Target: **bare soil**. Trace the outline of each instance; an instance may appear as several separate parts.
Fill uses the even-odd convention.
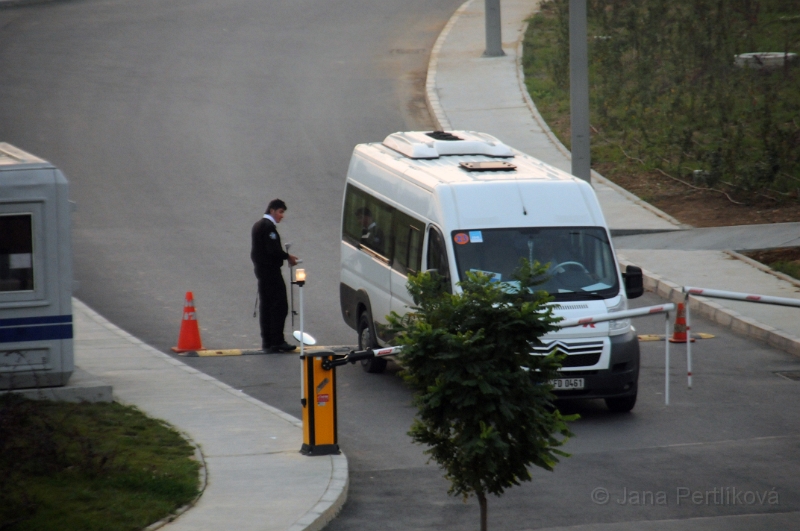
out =
[[[724,193],[698,189],[704,186],[699,183],[695,188],[694,183],[682,183],[656,171],[646,171],[627,168],[612,162],[592,162],[592,168],[603,176],[686,225],[696,228],[792,222],[800,222],[800,197],[788,197],[781,202],[761,197],[746,198],[733,197]],[[556,113],[556,118],[550,117],[548,123],[553,131],[558,133],[559,138],[569,138],[569,116]]]
[[[716,227],[740,225],[779,223],[800,221],[800,201],[796,198],[789,198],[782,202],[761,198],[744,203],[723,193],[698,189],[665,176],[657,172],[626,173],[619,170],[609,163],[594,164],[594,169],[602,175],[686,225],[694,227]],[[744,253],[749,257],[769,267],[778,262],[789,262],[798,265],[792,272],[800,270],[800,247],[789,247]]]
[[[766,264],[772,264],[778,262],[792,262],[796,264],[800,267],[800,247],[789,247],[785,248],[779,248],[760,251],[755,251],[744,253],[749,257],[759,262]]]
[[[672,179],[657,172],[626,173],[615,169],[612,163],[597,163],[592,166],[600,174],[683,223],[693,227],[715,227],[741,225],[779,223],[800,221],[800,201],[796,198],[788,198],[781,202],[764,198],[752,198],[745,205],[743,200],[727,196],[723,193],[697,189]]]

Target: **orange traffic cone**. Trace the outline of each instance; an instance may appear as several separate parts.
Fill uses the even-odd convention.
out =
[[[688,332],[685,315],[685,308],[683,303],[679,303],[677,313],[676,319],[673,330],[673,334],[669,341],[673,343],[687,343],[687,341],[695,342],[695,340],[690,338]]]
[[[172,347],[173,352],[180,353],[190,351],[203,350],[198,324],[192,292],[187,292],[184,306],[183,315],[177,347]]]

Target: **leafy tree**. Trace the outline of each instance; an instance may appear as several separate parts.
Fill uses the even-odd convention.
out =
[[[467,279],[459,283],[461,293],[447,294],[435,273],[421,273],[409,278],[408,287],[415,304],[413,310],[402,317],[393,312],[388,318],[397,335],[396,342],[403,345],[402,359],[405,377],[415,392],[414,401],[419,411],[409,433],[415,442],[430,446],[425,452],[441,466],[451,485],[448,493],[466,498],[475,494],[480,504],[481,531],[487,528],[487,494],[501,495],[505,489],[531,479],[529,467],[533,465],[552,471],[560,456],[569,456],[559,449],[571,435],[566,423],[578,416],[563,416],[551,405],[554,398],[549,381],[557,375],[563,355],[531,356],[531,345],[540,344],[539,337],[556,328],[556,318],[546,303],[552,300],[547,293],[531,289],[544,274],[544,267],[523,260],[513,282],[501,284],[480,273],[467,273]]]

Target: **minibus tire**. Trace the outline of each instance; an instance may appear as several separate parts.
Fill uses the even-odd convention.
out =
[[[374,338],[370,324],[370,315],[368,311],[364,311],[359,318],[358,327],[358,344],[359,350],[364,350],[368,348],[377,348],[378,346]],[[368,373],[383,373],[387,364],[387,360],[382,358],[370,358],[372,359],[361,360],[361,365],[363,370]]]
[[[623,413],[630,412],[634,408],[637,398],[637,394],[625,397],[605,398],[604,400],[609,410],[613,412]]]

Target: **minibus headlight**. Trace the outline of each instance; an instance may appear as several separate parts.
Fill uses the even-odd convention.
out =
[[[621,319],[617,320],[613,320],[609,321],[609,333],[626,331],[631,325],[630,319]],[[618,304],[608,308],[609,313],[619,312],[627,310],[627,299],[624,297],[620,297],[620,301]]]

